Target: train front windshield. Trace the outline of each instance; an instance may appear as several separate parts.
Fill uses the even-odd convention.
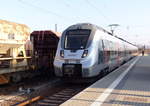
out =
[[[83,30],[71,30],[66,32],[66,34],[64,44],[65,47],[63,48],[73,50],[81,49],[85,49],[89,36],[91,31],[86,29],[81,29]]]

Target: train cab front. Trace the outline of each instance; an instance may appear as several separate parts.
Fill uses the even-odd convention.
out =
[[[88,71],[83,67],[85,67],[90,63],[90,59],[89,62],[87,58],[87,60],[84,59],[88,56],[89,52],[89,49],[87,49],[88,40],[91,32],[91,30],[87,29],[74,29],[70,30],[67,30],[62,37],[59,43],[58,50],[57,48],[57,52],[54,63],[55,71],[56,76],[64,78],[72,78],[70,79],[77,78],[82,78],[86,76],[88,76]]]
[[[60,55],[59,59],[58,57],[55,57],[54,64],[55,72],[56,76],[61,77],[68,77],[68,78],[70,77],[81,78],[85,76],[85,73],[84,72],[88,73],[88,72],[85,67],[90,68],[88,67],[91,61],[92,60],[88,59],[87,60],[88,50],[77,50],[73,52],[71,51],[73,50],[63,50],[63,54],[63,56],[61,52],[62,50],[60,50]],[[87,74],[86,76],[88,76]],[[62,56],[64,57],[61,57]]]

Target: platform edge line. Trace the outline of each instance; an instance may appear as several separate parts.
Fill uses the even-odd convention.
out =
[[[128,72],[130,69],[131,71],[131,69],[139,59],[141,57],[137,57],[137,58],[124,72],[110,85],[97,99],[89,106],[101,106],[104,102],[114,89],[120,82],[125,76]]]

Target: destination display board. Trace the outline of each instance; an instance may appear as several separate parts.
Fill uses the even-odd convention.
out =
[[[71,30],[67,31],[67,35],[89,35],[91,31],[92,30],[84,29],[78,29],[74,30]]]

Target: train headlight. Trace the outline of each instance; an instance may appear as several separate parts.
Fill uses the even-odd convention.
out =
[[[82,58],[86,57],[88,54],[88,50],[84,50],[83,55],[82,53]]]
[[[60,50],[60,55],[63,59],[64,57],[64,50]]]

